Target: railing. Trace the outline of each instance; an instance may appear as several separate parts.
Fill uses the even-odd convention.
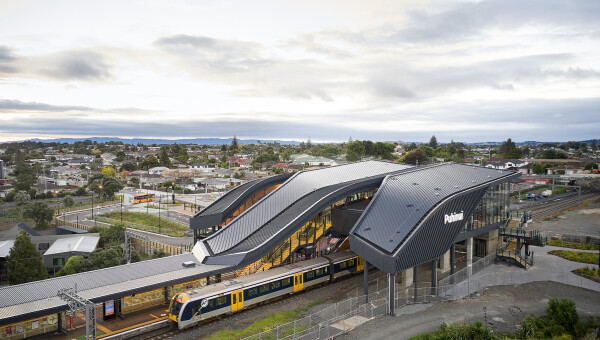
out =
[[[520,250],[509,250],[504,247],[496,250],[496,256],[504,257],[513,259],[515,260],[525,268],[531,267],[533,264],[533,252],[531,252],[531,256],[522,257],[520,253]]]

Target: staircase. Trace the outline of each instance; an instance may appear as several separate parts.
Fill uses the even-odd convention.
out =
[[[257,272],[265,271],[271,268],[282,264],[301,246],[314,244],[333,226],[329,223],[325,224],[317,224],[313,222],[309,222],[302,227],[293,235],[276,248],[269,254],[258,261],[247,266],[236,272],[236,277],[248,275]]]
[[[508,249],[508,247],[498,248],[496,252],[496,257],[503,260],[507,260],[512,262],[516,264],[525,269],[529,269],[533,264],[533,256],[527,257],[522,257],[519,250],[513,249]]]

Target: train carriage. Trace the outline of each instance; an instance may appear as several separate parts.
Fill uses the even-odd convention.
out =
[[[231,280],[213,284],[192,290],[185,293],[178,294],[172,298],[169,310],[169,318],[178,324],[179,329],[189,327],[199,322],[216,316],[235,312],[275,298],[305,290],[317,285],[329,282],[337,278],[355,273],[363,269],[362,260],[351,252],[343,252],[308,260],[276,268]]]

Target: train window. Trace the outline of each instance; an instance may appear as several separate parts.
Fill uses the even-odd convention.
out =
[[[232,304],[236,304],[237,302],[237,294],[233,294],[232,297]]]
[[[354,259],[350,259],[348,262],[349,267],[350,266],[353,266],[354,264]]]
[[[311,272],[307,272],[306,275],[307,279],[313,278],[314,276],[314,271],[309,271]]]
[[[347,263],[345,262],[341,262],[340,265],[340,269],[345,269],[347,267]]]
[[[328,267],[325,267],[324,270],[325,273],[328,273]]]
[[[282,284],[283,286],[287,286],[290,285],[290,278],[286,278],[282,280]]]
[[[258,289],[255,287],[253,288],[251,288],[247,290],[247,293],[249,297],[251,297],[257,294],[258,293]]]
[[[279,281],[275,281],[277,282],[272,282],[271,285],[271,289],[274,289],[272,290],[280,288],[281,284],[281,282]]]
[[[296,275],[294,278],[294,285],[297,285],[298,283],[298,278]]]
[[[323,273],[323,268],[318,269],[316,270],[316,274],[317,276],[321,276]]]
[[[209,300],[209,304],[208,306],[209,308],[213,308],[214,306],[214,301],[215,303],[214,299],[210,299],[212,300]]]
[[[269,284],[264,284],[260,286],[259,290],[261,294],[266,292],[269,291]]]
[[[227,301],[227,296],[221,296],[223,297],[218,297],[216,300],[216,306],[220,306],[225,304]]]

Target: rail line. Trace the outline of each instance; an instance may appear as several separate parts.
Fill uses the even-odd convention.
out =
[[[565,198],[538,205],[531,207],[532,215],[532,219],[535,221],[539,221],[551,215],[562,211],[575,206],[579,204],[579,195],[574,195]],[[581,193],[581,202],[598,195],[597,193]]]

